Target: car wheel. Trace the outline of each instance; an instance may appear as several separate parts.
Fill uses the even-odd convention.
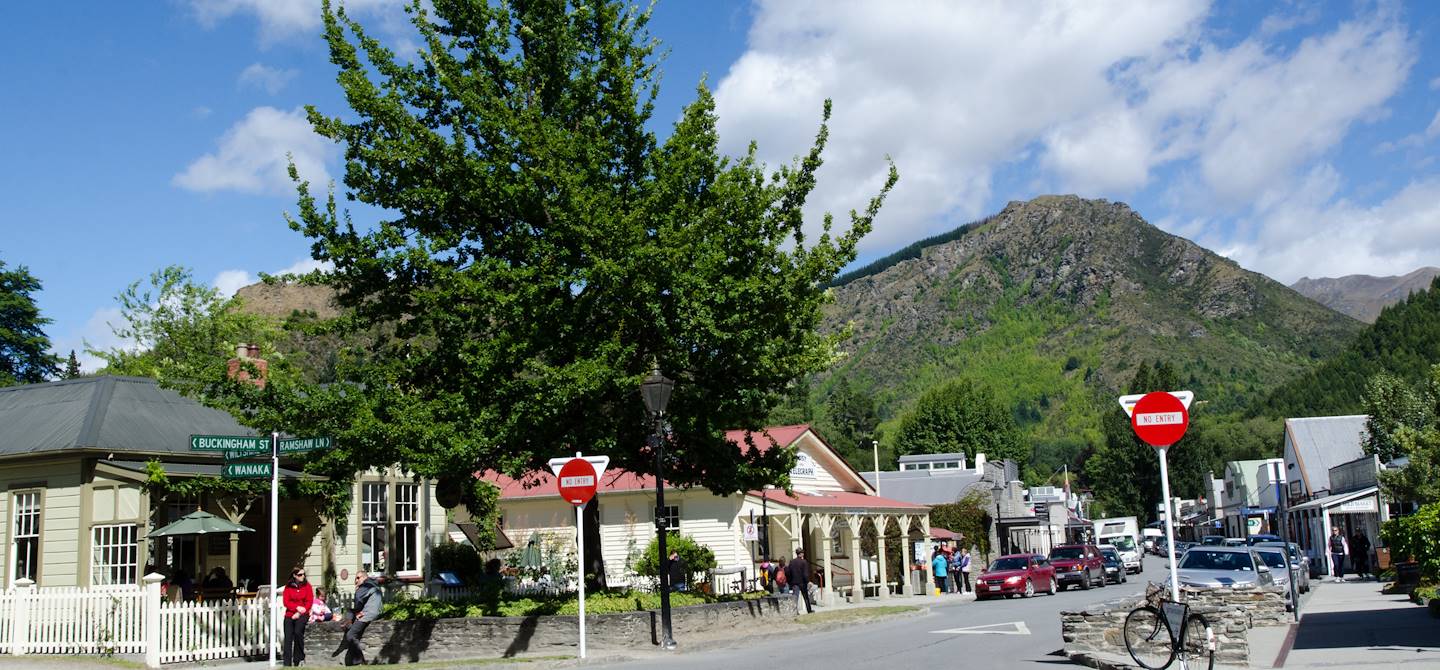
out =
[[[1121,583],[1125,583],[1128,582],[1128,577],[1122,576],[1121,580],[1120,581]]]
[[[1093,578],[1090,572],[1087,569],[1081,580],[1081,586],[1082,590],[1090,590],[1093,585]]]
[[[1099,586],[1102,588],[1107,585],[1107,580],[1102,571],[1099,581]]]
[[[1029,598],[1035,595],[1035,591],[1032,580],[1027,579],[1025,585],[1025,589],[1023,595],[1024,598]]]
[[[1058,584],[1055,578],[1053,577],[1050,579],[1048,595],[1054,595],[1058,592],[1059,588]]]

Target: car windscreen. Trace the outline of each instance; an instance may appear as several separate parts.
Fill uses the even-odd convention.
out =
[[[1286,566],[1286,559],[1279,549],[1271,551],[1256,551],[1266,565],[1272,568],[1279,568],[1284,569]]]
[[[1108,549],[1102,549],[1101,552],[1103,558],[1111,562],[1119,562],[1120,558],[1117,551]]]
[[[1119,536],[1106,539],[1120,551],[1133,551],[1135,548],[1135,544],[1132,538],[1125,536]]]
[[[989,568],[990,571],[1022,570],[1027,567],[1027,561],[1023,558],[1001,558],[994,561]]]
[[[1195,548],[1186,552],[1179,566],[1182,569],[1252,571],[1254,568],[1247,552],[1226,552],[1206,550],[1199,548]]]
[[[1084,557],[1084,548],[1074,547],[1061,547],[1053,550],[1050,555],[1051,560],[1060,559],[1076,559]]]

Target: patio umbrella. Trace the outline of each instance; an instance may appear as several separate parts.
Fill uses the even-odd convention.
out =
[[[532,568],[537,568],[541,566],[542,562],[541,549],[540,545],[541,541],[541,535],[537,532],[532,532],[525,548],[522,552],[520,562],[523,567]]]
[[[203,535],[211,533],[254,532],[251,528],[215,516],[203,511],[195,511],[165,526],[150,532],[147,537],[156,537],[194,535]]]

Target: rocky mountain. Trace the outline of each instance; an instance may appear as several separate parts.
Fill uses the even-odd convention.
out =
[[[333,301],[333,290],[326,286],[319,286],[280,282],[270,283],[260,282],[240,288],[235,295],[242,301],[242,308],[245,312],[281,319],[289,318],[295,312],[313,312],[318,318],[332,318],[340,313]]]
[[[1377,277],[1368,275],[1352,275],[1336,278],[1303,278],[1291,285],[1292,289],[1335,310],[1367,323],[1375,323],[1383,308],[1403,300],[1414,292],[1427,289],[1434,278],[1440,275],[1440,268],[1424,267],[1402,276]]]
[[[944,241],[851,274],[848,282],[834,287],[825,328],[851,330],[840,362],[817,381],[812,399],[820,407],[838,377],[874,398],[879,416],[893,420],[920,392],[956,377],[967,377],[991,387],[1035,440],[1090,440],[1099,434],[1098,412],[1110,410],[1106,395],[1119,387],[1141,361],[1165,361],[1216,412],[1242,407],[1341,348],[1363,325],[1192,243],[1151,226],[1126,204],[1068,196],[1043,196],[1027,202],[1012,202],[996,215],[941,237]]]

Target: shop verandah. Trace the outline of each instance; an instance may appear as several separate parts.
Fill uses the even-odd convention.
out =
[[[931,594],[929,507],[860,493],[832,491],[788,494],[778,490],[748,492],[744,508],[753,511],[760,530],[751,545],[752,557],[757,567],[764,560],[793,559],[797,550],[803,549],[813,568],[823,603],[834,603],[837,596],[859,601],[868,598],[888,599],[892,595]],[[917,563],[924,578],[918,581],[910,576]]]

